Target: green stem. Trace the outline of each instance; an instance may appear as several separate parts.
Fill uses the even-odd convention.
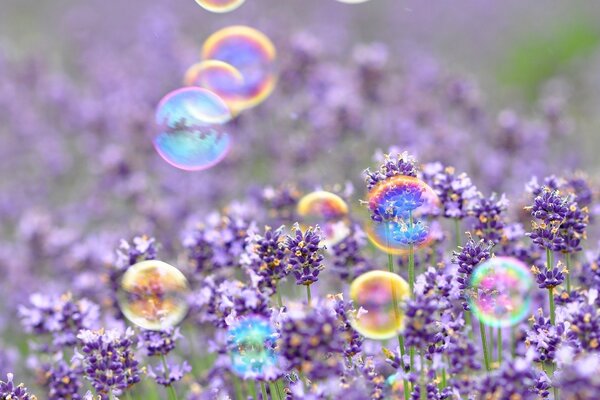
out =
[[[395,316],[397,322],[397,326],[400,326],[399,321],[400,317],[398,303],[397,294],[394,286],[392,283],[392,297]],[[397,339],[398,339],[399,349],[401,357],[401,360],[403,360],[405,349],[403,336],[400,334],[398,334]],[[393,255],[388,253],[388,269],[390,273],[394,273],[394,268]],[[408,387],[408,380],[405,378],[403,378],[403,386],[404,388]],[[409,400],[409,395],[408,390],[405,390],[404,393],[405,400]],[[386,229],[387,231],[387,224]]]
[[[488,355],[489,355],[490,367],[493,367],[494,355],[494,330],[492,326],[489,326],[488,330],[489,334],[488,341],[489,346],[489,350]]]
[[[455,235],[455,239],[456,247],[458,247],[461,245],[462,239],[460,229],[460,220],[457,218],[454,219]]]
[[[236,400],[243,400],[244,396],[241,383],[238,377],[234,374],[232,376]]]
[[[502,363],[502,353],[503,349],[502,336],[502,328],[499,327],[497,331],[497,348],[499,368],[501,367]]]
[[[474,340],[474,336],[472,322],[471,315],[470,311],[466,311],[465,309],[464,314],[466,326],[468,330],[468,335],[470,340],[472,341]]]
[[[571,269],[571,255],[570,253],[566,253],[565,258],[566,267],[567,271],[566,278],[566,284],[567,292],[569,292],[570,294],[571,288],[571,281],[570,277],[572,272]]]
[[[260,381],[260,385],[261,389],[262,400],[268,400],[268,395],[266,389],[265,383],[262,381]]]
[[[254,400],[258,400],[258,396],[256,391],[256,387],[255,386],[254,381],[247,381],[247,386],[249,391],[251,395]]]
[[[515,359],[516,357],[516,340],[517,342],[516,334],[516,330],[515,326],[512,326],[511,329],[511,353],[512,359]]]
[[[126,400],[131,400],[131,396],[128,390],[127,392],[126,390],[125,395]]]
[[[306,285],[306,289],[307,299],[308,307],[311,307],[312,303],[312,299],[311,294],[310,285]]]
[[[282,297],[281,297],[279,281],[278,279],[276,282],[276,288],[277,303],[280,308],[283,307]]]
[[[280,397],[279,391],[277,387],[277,383],[275,382],[269,382],[269,386],[272,399],[273,398],[277,397],[277,400],[282,400],[281,395]]]
[[[554,299],[553,288],[548,288],[549,294],[549,298],[550,316],[551,324],[555,326],[555,308]],[[553,268],[553,255],[550,249],[546,249],[547,265],[547,269],[550,270]]]
[[[170,384],[166,386],[168,394],[169,399],[177,400],[178,399],[176,391],[172,384]],[[160,356],[162,357],[161,358],[164,369],[165,374],[168,378],[169,375],[169,371],[168,366],[165,355],[164,354]]]
[[[281,379],[277,381],[276,380],[275,384],[279,398],[282,400],[283,400],[287,397],[284,396],[285,391],[284,387],[285,388],[284,384],[283,384]]]
[[[482,345],[484,356],[484,364],[487,372],[490,372],[490,365],[489,361],[488,350],[486,340],[486,336],[485,327],[483,323],[479,322],[480,333]]]

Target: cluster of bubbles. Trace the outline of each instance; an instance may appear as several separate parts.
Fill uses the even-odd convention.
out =
[[[319,225],[323,236],[322,243],[327,247],[333,246],[340,242],[349,235],[350,231],[349,209],[347,203],[338,195],[327,191],[319,190],[310,193],[302,197],[297,204],[297,211],[303,229],[307,226],[312,226]]]
[[[232,11],[240,7],[246,0],[196,0],[196,3],[206,10],[216,13],[224,13]]]
[[[377,184],[368,194],[368,206],[373,218],[366,226],[365,230],[370,241],[378,248],[386,253],[399,255],[406,254],[410,248],[417,249],[428,245],[432,240],[432,232],[427,223],[428,218],[439,213],[439,200],[434,190],[421,180],[411,176],[398,175],[389,178]]]
[[[395,273],[384,271],[371,271],[357,277],[350,286],[350,296],[356,308],[360,310],[355,318],[351,322],[354,329],[367,338],[381,340],[385,340],[395,336],[404,328],[404,314],[401,305],[410,295],[410,289],[408,283]]]
[[[168,163],[177,168],[188,171],[198,171],[208,169],[223,160],[230,150],[232,141],[228,123],[241,112],[259,104],[271,94],[275,87],[277,79],[273,66],[276,54],[274,45],[267,36],[255,29],[245,26],[231,26],[213,33],[204,43],[201,55],[202,61],[191,66],[186,72],[183,79],[184,87],[168,93],[158,104],[155,115],[158,131],[153,141],[156,151]],[[208,3],[224,6],[224,2],[213,1]]]
[[[529,314],[531,302],[531,294],[534,284],[533,277],[525,264],[516,258],[508,257],[493,257],[476,267],[473,272],[469,284],[468,303],[475,316],[484,324],[494,327],[506,327],[513,326],[521,321]]]
[[[119,306],[124,316],[131,322],[145,329],[152,330],[163,330],[179,324],[186,316],[188,309],[189,286],[186,278],[178,269],[164,262],[156,260],[148,260],[137,263],[126,270],[122,278],[118,296]]]
[[[233,373],[245,379],[263,379],[273,376],[274,372],[278,369],[278,356],[275,349],[277,337],[276,331],[268,319],[258,316],[250,316],[237,321],[229,327],[227,335],[227,346],[231,361],[231,369]]]

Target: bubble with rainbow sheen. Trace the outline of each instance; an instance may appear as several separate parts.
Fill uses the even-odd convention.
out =
[[[338,195],[327,191],[319,190],[310,193],[302,197],[297,204],[297,213],[303,226],[312,226],[319,225],[323,236],[323,244],[328,247],[332,246],[340,242],[350,234],[350,222],[348,217],[349,211],[347,203]]]
[[[368,207],[372,217],[370,221],[366,223],[365,230],[367,236],[375,246],[386,253],[399,255],[407,253],[411,247],[415,249],[427,246],[434,239],[430,227],[430,220],[432,216],[439,214],[439,200],[434,190],[421,180],[410,176],[397,175],[389,178],[377,184],[368,194]]]
[[[401,306],[410,294],[409,284],[398,275],[387,271],[371,271],[357,277],[350,286],[350,296],[356,308],[360,310],[358,315],[350,321],[355,330],[367,338],[385,340],[393,337],[403,330],[404,322],[404,314]]]
[[[241,73],[236,68],[229,64],[218,60],[207,60],[192,65],[185,73],[183,81],[184,85],[202,87],[214,93],[226,103],[233,115],[238,114],[243,108],[244,99],[242,94],[244,86],[244,79]]]
[[[147,260],[135,264],[126,270],[122,278],[118,292],[118,304],[124,316],[134,324],[149,330],[163,330],[179,324],[186,316],[188,309],[189,286],[186,278],[178,269],[171,265],[158,260]]]
[[[392,374],[386,378],[386,384],[389,388],[390,394],[390,399],[399,400],[404,399],[403,395],[404,393],[404,388],[403,381],[399,374]]]
[[[260,316],[250,316],[238,320],[229,327],[227,334],[227,347],[231,360],[231,369],[233,373],[245,379],[270,379],[276,376],[279,366],[279,357],[275,349],[277,337],[277,333],[269,320]]]
[[[478,265],[473,271],[470,279],[467,297],[469,305],[474,315],[484,324],[494,327],[509,327],[515,325],[527,317],[530,311],[531,301],[531,294],[534,284],[534,280],[527,266],[518,259],[510,257],[494,257]]]
[[[239,100],[236,104],[236,110],[248,109],[261,103],[271,94],[275,87],[277,80],[273,65],[276,55],[275,47],[269,38],[261,32],[251,27],[238,25],[224,28],[212,34],[204,43],[201,56],[203,60],[219,60],[231,65],[243,75],[243,84],[238,93]]]
[[[232,117],[226,103],[213,93],[205,89],[196,87],[185,87],[169,93],[158,104],[155,115],[158,132],[153,141],[154,146],[159,155],[167,162],[177,168],[189,171],[197,171],[209,168],[220,162],[227,154],[231,145],[231,141],[226,124]]]
[[[216,13],[224,13],[232,11],[240,7],[246,0],[196,0],[196,3],[206,10]]]

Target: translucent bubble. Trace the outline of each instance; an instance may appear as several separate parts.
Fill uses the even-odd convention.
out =
[[[184,84],[187,86],[196,86],[204,88],[214,93],[224,101],[234,115],[238,113],[243,109],[244,99],[242,94],[244,86],[244,79],[241,73],[233,66],[222,61],[214,60],[207,60],[192,65],[186,72],[184,78]]]
[[[212,12],[219,13],[224,13],[232,11],[236,9],[242,5],[246,0],[196,0],[196,3],[205,9]]]
[[[439,201],[433,189],[422,181],[413,177],[398,175],[389,178],[376,185],[370,192],[368,198],[368,206],[373,218],[366,224],[365,229],[367,236],[373,244],[381,250],[391,254],[406,254],[411,247],[415,249],[427,246],[433,240],[432,231],[428,220],[439,213]]]
[[[268,320],[263,317],[257,316],[251,316],[238,321],[231,326],[228,331],[228,349],[231,359],[231,370],[237,375],[245,379],[268,379],[274,376],[278,368],[278,356],[275,350],[275,345],[277,337],[276,331]]]
[[[202,52],[202,60],[219,60],[231,65],[243,75],[243,84],[241,89],[238,93],[239,101],[236,105],[240,110],[250,108],[259,104],[267,98],[275,88],[276,80],[273,65],[276,54],[275,47],[269,38],[258,30],[245,26],[231,26],[218,31],[209,37],[204,44]]]
[[[391,398],[395,400],[397,399],[399,400],[405,398],[400,396],[402,396],[404,392],[404,387],[402,378],[398,374],[394,374],[386,377],[386,385],[390,387],[390,392]]]
[[[350,296],[357,310],[361,308],[367,313],[361,313],[351,321],[353,328],[367,338],[384,340],[396,336],[403,328],[404,315],[400,305],[410,294],[409,284],[399,276],[393,273],[384,271],[370,271],[360,276],[353,281],[350,287]]]
[[[507,327],[512,326],[520,322],[529,314],[531,303],[531,293],[534,283],[532,275],[526,265],[519,260],[511,257],[493,257],[476,267],[471,276],[468,294],[468,302],[473,313],[482,323],[494,327]]]
[[[226,104],[217,95],[203,88],[189,87],[176,90],[168,94],[162,99],[157,107],[155,118],[159,130],[157,135],[154,139],[154,146],[160,156],[171,165],[184,170],[195,171],[206,169],[215,165],[225,157],[230,148],[231,141],[224,124],[230,120],[232,116]]]
[[[310,226],[319,225],[323,235],[323,244],[328,247],[335,245],[347,237],[350,232],[350,222],[348,218],[348,206],[344,200],[336,194],[325,191],[316,191],[306,195],[300,199],[297,205],[297,212],[300,217],[302,225]]]
[[[162,330],[176,325],[181,322],[187,313],[188,307],[187,297],[189,293],[188,283],[184,275],[176,268],[164,262],[156,260],[149,260],[135,264],[128,269],[122,277],[118,300],[121,311],[129,321],[145,329],[152,330]]]

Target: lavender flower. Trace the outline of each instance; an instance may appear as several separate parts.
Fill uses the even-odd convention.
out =
[[[296,279],[296,284],[308,286],[318,281],[318,275],[324,269],[323,260],[323,249],[320,245],[321,238],[319,228],[310,227],[303,233],[299,226],[295,225],[291,234],[287,236],[285,246],[290,255],[289,261],[290,267]]]
[[[37,397],[28,393],[27,388],[22,385],[24,384],[15,385],[13,382],[14,375],[10,373],[7,376],[7,381],[0,380],[0,399],[7,400],[37,400]]]

